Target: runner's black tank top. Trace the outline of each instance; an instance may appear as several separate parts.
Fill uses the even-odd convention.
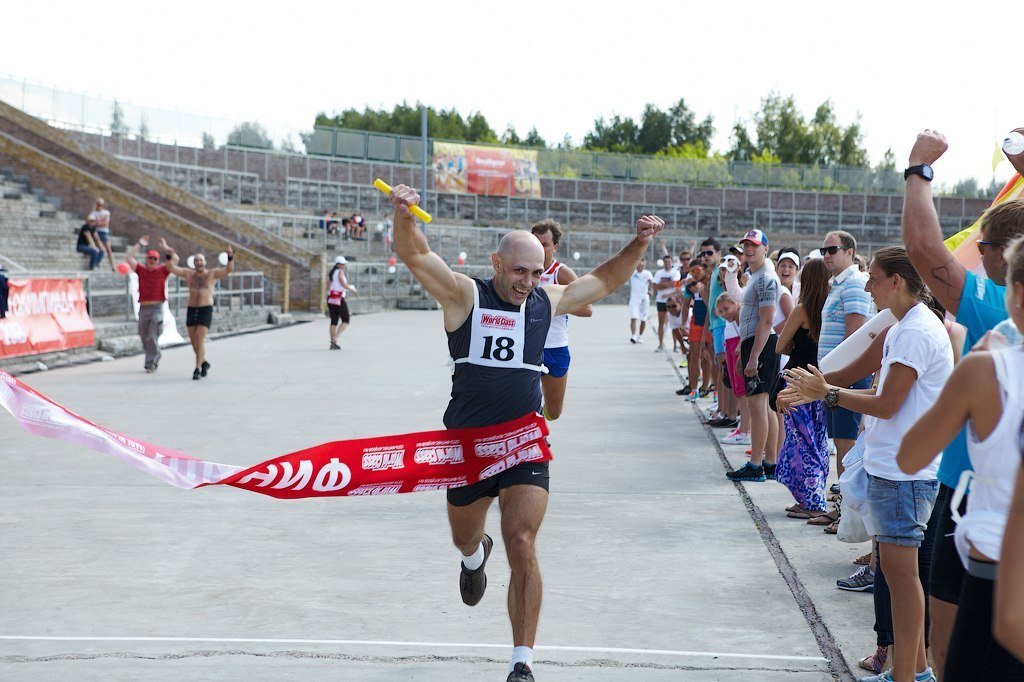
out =
[[[448,428],[467,428],[492,425],[515,419],[540,409],[542,398],[539,371],[523,368],[516,369],[476,365],[469,362],[455,363],[451,399],[444,415],[444,425]],[[525,336],[522,362],[532,365],[542,365],[544,344],[551,322],[551,303],[545,291],[538,287],[533,290],[527,300],[525,311]],[[472,312],[460,328],[447,334],[450,357],[456,360],[469,357],[474,316]],[[484,280],[475,279],[481,308],[514,313],[519,311],[519,306],[502,301],[495,291],[492,279]]]

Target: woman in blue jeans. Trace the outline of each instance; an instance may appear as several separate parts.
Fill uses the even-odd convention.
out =
[[[902,682],[936,679],[927,663],[924,638],[925,596],[919,578],[918,555],[938,489],[936,458],[914,474],[903,473],[895,461],[903,434],[935,403],[953,368],[953,354],[945,328],[923,300],[930,296],[902,247],[885,247],[875,252],[866,286],[878,309],[889,308],[898,321],[887,333],[884,345],[878,389],[859,390],[830,386],[817,368],[790,370],[787,374],[793,403],[824,399],[828,407],[843,407],[867,416],[864,433],[864,468],[868,475],[868,509],[879,547],[879,557],[892,594],[892,617],[894,632],[894,667],[876,678],[880,680]]]

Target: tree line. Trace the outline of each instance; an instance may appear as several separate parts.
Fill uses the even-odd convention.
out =
[[[547,149],[596,151],[690,158],[719,158],[736,161],[752,161],[834,166],[869,166],[868,155],[863,146],[863,133],[859,118],[845,125],[839,122],[830,101],[822,102],[809,120],[800,112],[792,95],[784,96],[773,92],[761,100],[759,109],[747,120],[736,121],[732,126],[731,147],[723,153],[714,152],[710,146],[716,127],[711,114],[701,117],[682,98],[665,110],[653,104],[646,105],[639,119],[618,115],[597,118],[578,146],[567,136],[555,144],[550,144],[533,128],[522,137],[511,124],[499,136],[481,112],[473,112],[464,117],[454,109],[427,109],[429,135],[434,138],[480,143],[496,143]],[[421,121],[419,108],[403,102],[391,110],[366,108],[362,111],[350,108],[332,116],[322,113],[317,115],[314,125],[339,127],[400,135],[419,136]]]

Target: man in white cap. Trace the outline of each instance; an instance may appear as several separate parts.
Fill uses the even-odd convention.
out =
[[[348,292],[357,293],[357,289],[348,283],[345,274],[345,268],[348,260],[343,256],[337,256],[333,267],[328,276],[328,288],[327,304],[331,319],[330,332],[330,350],[341,350],[338,342],[339,336],[349,327],[350,315],[346,300]]]

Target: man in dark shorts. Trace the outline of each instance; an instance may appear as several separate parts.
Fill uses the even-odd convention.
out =
[[[443,418],[446,428],[486,427],[517,419],[540,409],[543,348],[552,317],[577,310],[614,292],[630,276],[654,235],[664,227],[664,221],[654,216],[643,216],[637,223],[637,235],[624,249],[594,270],[567,285],[539,283],[544,272],[544,249],[535,235],[525,231],[512,231],[503,237],[491,259],[495,274],[491,280],[476,280],[452,271],[442,258],[431,251],[423,233],[415,225],[408,207],[419,203],[419,195],[410,188],[399,184],[392,191],[396,253],[428,292],[441,304],[454,370],[451,398]],[[484,532],[487,510],[495,497],[499,498],[503,539],[511,569],[508,602],[514,645],[507,681],[532,682],[532,649],[536,635],[542,589],[534,542],[546,510],[549,484],[548,463],[524,463],[475,484],[448,490],[448,514],[454,542],[461,552],[460,589],[464,604],[478,604],[486,587],[485,564],[494,543]]]
[[[191,343],[195,353],[195,366],[192,378],[196,380],[206,376],[211,365],[205,358],[205,339],[212,323],[214,286],[216,281],[232,273],[234,266],[232,246],[227,247],[227,263],[225,267],[210,270],[206,269],[206,257],[201,253],[195,254],[193,258],[194,270],[183,268],[178,265],[179,257],[175,250],[167,245],[166,241],[161,239],[160,246],[165,252],[168,270],[173,274],[186,280],[189,292],[186,325]]]
[[[739,468],[726,474],[729,479],[736,481],[762,481],[773,477],[778,455],[777,447],[778,421],[769,414],[768,400],[770,390],[779,373],[779,357],[775,350],[777,338],[773,328],[775,311],[779,304],[780,284],[772,266],[767,264],[768,238],[761,230],[751,229],[740,239],[750,277],[744,292],[740,315],[741,363],[750,413],[751,459]]]

